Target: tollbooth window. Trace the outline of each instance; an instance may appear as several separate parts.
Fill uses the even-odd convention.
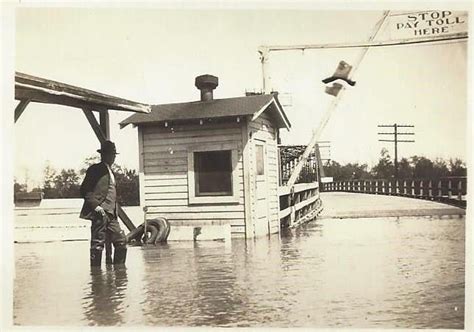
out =
[[[195,196],[227,196],[232,195],[232,157],[230,149],[223,151],[212,151],[194,152],[195,191]]]

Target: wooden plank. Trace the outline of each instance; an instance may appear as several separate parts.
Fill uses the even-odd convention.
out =
[[[96,106],[103,109],[110,109],[131,111],[145,113],[149,113],[151,109],[150,105],[139,103],[129,100],[74,86],[60,82],[50,80],[18,72],[15,72],[15,99],[31,99],[31,101],[53,104],[55,103],[75,107],[82,108],[86,106]]]
[[[184,145],[178,145],[156,146],[144,146],[144,152],[147,153],[164,152],[169,151],[167,152],[173,151],[173,153],[179,151],[184,151],[186,152],[191,149],[198,147],[201,144],[197,143],[191,144],[192,143]],[[232,141],[227,142],[215,142],[211,145],[217,150],[227,150],[238,149],[239,155],[242,148],[241,143],[237,144]]]
[[[234,233],[243,233],[241,234],[245,235],[245,225],[231,225],[231,232]]]
[[[188,169],[187,165],[183,165],[163,166],[151,166],[145,165],[145,173],[161,174],[174,173],[172,174],[181,173],[188,173]],[[242,164],[238,162],[237,166],[237,170],[239,173],[243,171]]]
[[[149,166],[145,164],[144,166],[145,172],[146,173],[159,173],[178,172],[187,173],[187,166],[186,164],[182,165],[162,166]]]
[[[216,213],[240,212],[244,212],[244,208],[243,204],[227,205],[216,205],[194,206],[189,206],[185,207],[175,206],[168,207],[148,206],[155,213],[173,213],[177,214],[186,213],[206,214],[211,212]]]
[[[167,133],[171,132],[171,127],[175,133],[181,132],[194,131],[202,131],[219,129],[223,129],[240,128],[240,123],[232,122],[209,123],[205,123],[201,125],[197,124],[172,124],[170,121],[168,127],[155,125],[143,126],[145,134],[158,133]]]
[[[150,180],[145,181],[145,190],[151,189],[159,187],[164,188],[172,186],[188,186],[188,179],[186,178],[180,178],[176,179],[172,179]],[[243,176],[239,176],[239,180],[238,180],[237,184],[242,187],[244,182]]]
[[[216,143],[228,142],[232,142],[234,141],[240,143],[241,141],[241,136],[237,134],[232,134],[228,133],[230,134],[225,134],[213,136],[189,137],[176,138],[168,139],[156,139],[154,140],[146,139],[144,145],[146,148],[156,146],[156,147],[163,146],[167,146],[185,145],[201,143],[211,143],[218,142]]]
[[[155,212],[154,207],[150,207],[148,211],[149,211],[150,216],[154,215],[158,216],[162,216],[168,219],[179,220],[211,220],[215,219],[219,220],[240,219],[244,218],[244,212],[233,212],[217,213],[219,212],[211,213],[198,213],[200,214],[192,213],[169,213]]]
[[[303,201],[299,203],[295,204],[295,208],[297,211],[310,204],[315,202],[318,198],[317,196],[314,196],[310,198]]]
[[[173,198],[173,197],[177,199],[184,198],[189,198],[188,194],[188,190],[186,187],[186,191],[179,190],[181,191],[177,192],[165,192],[153,193],[147,192],[145,196],[145,197],[147,201],[154,200],[164,199],[168,198],[169,199]],[[214,203],[218,204],[220,200],[224,201],[227,197],[228,198],[232,196],[227,196],[217,197],[219,196],[208,197],[210,198],[212,203]],[[243,189],[241,189],[237,191],[237,195],[236,200],[238,201],[239,199],[244,197],[244,193]],[[169,188],[171,187],[166,187]],[[202,196],[205,197],[207,196]],[[200,203],[195,203],[198,204]]]
[[[143,209],[146,205],[144,204],[146,203],[145,199],[146,191],[145,192],[146,179],[144,171],[144,163],[143,142],[143,132],[142,127],[138,127],[138,142],[139,170],[139,191],[140,205]]]
[[[172,158],[149,160],[144,159],[144,165],[149,167],[150,166],[172,166],[183,165],[187,165],[187,158],[185,157],[182,157],[178,158]]]
[[[248,119],[244,119],[241,129],[243,151],[242,154],[243,171],[244,193],[244,204],[245,226],[245,234],[246,238],[250,238],[254,237],[254,226],[252,222],[252,212],[251,187],[251,181],[250,174],[252,171],[250,162],[251,158],[250,148],[249,137]]]
[[[144,191],[147,196],[150,194],[161,193],[183,193],[183,192],[187,193],[188,191],[188,186],[186,185],[178,185],[180,186],[174,185],[176,186],[167,186],[149,187],[145,187]]]
[[[136,227],[131,220],[127,215],[121,206],[117,204],[118,211],[118,215],[121,220],[130,232],[131,231],[137,228]]]
[[[187,199],[188,197],[188,193],[162,193],[160,194],[155,194],[151,195],[149,194],[145,196],[145,199],[148,206],[148,202],[152,200],[169,199]]]
[[[100,112],[99,113],[99,121],[101,129],[104,135],[107,140],[110,140],[110,126],[109,113],[107,109],[106,111]]]
[[[172,206],[177,206],[186,207],[190,204],[187,198],[185,199],[168,199],[152,200],[148,200],[147,202],[147,206],[163,207]]]
[[[30,99],[22,99],[16,107],[15,110],[14,118],[14,122],[16,123],[26,108],[30,102]]]
[[[105,133],[103,133],[102,129],[99,123],[91,110],[89,109],[84,108],[83,111],[96,136],[100,142],[101,143],[102,143],[106,140],[107,140]]]
[[[176,174],[145,174],[145,183],[149,183],[151,181],[172,180],[183,179],[185,179],[187,180],[187,174],[179,173]]]
[[[216,136],[229,134],[230,135],[241,134],[241,129],[237,127],[233,128],[216,129],[212,129],[202,130],[202,127],[197,130],[173,131],[174,132],[168,131],[164,132],[164,131],[153,132],[149,132],[145,137],[146,139],[151,141],[158,140],[165,140],[183,138],[188,138],[190,137],[197,138],[209,136]]]
[[[318,184],[317,182],[313,182],[311,183],[305,183],[295,184],[294,186],[295,190],[294,188],[295,193],[299,192],[313,189],[317,189],[319,185]]]

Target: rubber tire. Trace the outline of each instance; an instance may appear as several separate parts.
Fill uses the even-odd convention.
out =
[[[162,217],[158,217],[147,222],[147,231],[152,233],[148,239],[147,238],[146,244],[156,244],[160,242],[166,242],[170,232],[170,224],[166,219]],[[139,243],[143,243],[143,237],[145,232],[144,228],[144,224],[142,224],[127,235],[127,242],[135,241]]]
[[[167,239],[170,232],[170,226],[168,222],[165,218],[161,217],[159,217],[146,222],[150,225],[153,225],[158,231],[156,237],[152,238],[150,238],[150,242],[155,244],[161,242],[165,242]]]

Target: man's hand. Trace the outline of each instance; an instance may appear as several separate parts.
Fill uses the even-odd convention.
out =
[[[105,211],[101,206],[97,206],[95,209],[96,212],[102,215],[102,217],[105,217],[106,216],[106,212]]]

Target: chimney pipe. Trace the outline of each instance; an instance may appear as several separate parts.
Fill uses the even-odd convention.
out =
[[[202,75],[195,78],[195,86],[200,90],[201,94],[201,101],[209,101],[213,100],[213,91],[218,85],[218,77],[212,75],[206,74],[207,75]]]

